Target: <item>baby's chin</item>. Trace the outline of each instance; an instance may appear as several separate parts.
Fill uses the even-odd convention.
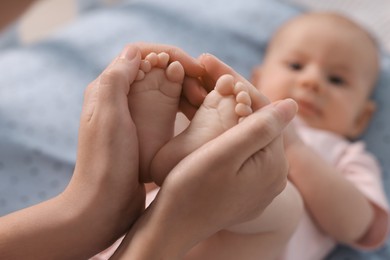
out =
[[[298,114],[293,120],[292,123],[293,121],[294,126],[299,126],[306,127],[320,131],[323,131],[330,132],[336,135],[346,137],[344,138],[351,139],[346,134],[342,133],[337,129],[330,129],[329,127],[322,124],[321,125],[321,120],[311,120],[303,116]]]
[[[317,129],[322,130],[327,130],[326,127],[323,126],[316,121],[317,122],[312,122],[316,120],[309,119],[303,115],[301,115],[298,113],[294,119],[293,121],[295,126],[296,125],[303,126]]]

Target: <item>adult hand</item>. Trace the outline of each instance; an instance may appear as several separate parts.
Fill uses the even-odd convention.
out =
[[[85,99],[80,124],[78,154],[74,174],[69,185],[63,193],[52,199],[26,209],[13,213],[1,218],[0,223],[0,259],[86,259],[106,248],[128,229],[143,211],[145,194],[144,187],[138,182],[138,142],[135,127],[131,118],[128,106],[127,95],[130,85],[138,73],[141,57],[139,50],[133,46],[128,46],[120,57],[116,58],[108,68],[92,83],[88,87],[85,93]]]
[[[293,117],[298,109],[295,101],[289,100],[267,106],[254,113],[237,125],[203,146],[182,160],[169,174],[155,200],[134,226],[112,259],[119,259],[128,255],[140,259],[181,259],[189,249],[202,240],[224,228],[249,219],[261,213],[278,194],[284,189],[287,182],[288,165],[284,153],[284,149],[281,134],[283,129]]]
[[[214,89],[214,87],[218,78],[225,74],[229,74],[233,76],[236,81],[247,82],[245,83],[251,84],[246,79],[235,71],[229,66],[220,60],[216,57],[210,54],[202,54],[198,59],[198,61],[204,69],[204,71],[201,76],[195,77],[189,77],[185,78],[183,86],[183,91],[187,98],[192,97],[192,102],[185,104],[186,110],[186,115],[190,120],[195,115],[196,110],[202,103],[207,93]],[[260,94],[260,98],[253,98],[254,102],[252,107],[256,110],[270,103],[269,99],[263,95]],[[254,91],[250,89],[249,94],[253,96],[259,96],[258,91]]]
[[[105,243],[105,247],[120,236],[132,225],[144,208],[145,191],[143,185],[139,183],[139,165],[138,142],[136,128],[133,122],[128,105],[128,96],[130,88],[138,73],[141,59],[141,54],[137,46],[129,45],[122,52],[102,73],[99,77],[88,86],[85,93],[85,98],[81,117],[77,160],[74,175],[65,193],[69,200],[78,200],[78,204],[73,206],[81,207],[80,211],[86,210],[90,216],[96,215],[96,222],[102,222],[90,232],[95,236],[99,231],[106,232],[99,235]]]
[[[225,74],[229,74],[233,76],[236,81],[247,82],[245,83],[251,84],[242,76],[235,71],[229,66],[214,56],[210,54],[202,54],[198,59],[203,66],[206,72],[201,78],[201,84],[207,91],[211,91],[213,89],[218,78]],[[254,110],[258,109],[270,103],[269,99],[262,94],[260,99],[254,99]],[[253,90],[249,89],[251,95],[257,95]],[[196,85],[193,81],[192,84]]]

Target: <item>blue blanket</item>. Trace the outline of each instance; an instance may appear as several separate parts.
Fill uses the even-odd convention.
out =
[[[78,124],[84,90],[87,84],[97,76],[126,43],[140,41],[165,43],[178,46],[195,57],[206,51],[216,55],[243,75],[248,77],[253,66],[261,62],[264,49],[270,36],[279,25],[302,11],[295,7],[278,1],[254,0],[222,0],[206,1],[188,0],[184,1],[170,0],[133,0],[111,8],[88,8],[77,21],[46,40],[30,46],[21,46],[12,30],[3,36],[0,42],[0,122],[0,216],[54,196],[62,191],[70,179],[75,164]],[[390,189],[389,180],[390,161],[385,159],[390,152],[390,123],[387,119],[390,111],[390,92],[387,87],[390,82],[390,59],[383,54],[383,72],[375,96],[379,106],[379,110],[365,136],[369,149],[377,155],[384,169],[385,186]],[[387,246],[376,252],[367,254],[358,252],[346,247],[339,247],[328,258],[333,260],[350,259],[390,259],[390,250]]]

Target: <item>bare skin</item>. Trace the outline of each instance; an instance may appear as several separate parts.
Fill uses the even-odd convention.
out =
[[[260,93],[249,83],[235,82],[234,76],[226,74],[222,76],[217,80],[214,90],[209,93],[186,130],[162,147],[152,161],[152,179],[160,186],[170,171],[186,156],[231,128],[238,124],[253,112],[252,103],[260,103]],[[222,231],[218,232],[195,247],[187,257],[197,259],[205,257],[213,257],[217,259],[227,259],[228,254],[232,259],[244,254],[256,257],[260,256],[272,259],[277,256],[286,243],[297,223],[302,207],[301,201],[294,187],[289,184],[279,197],[261,214],[254,215],[251,219],[236,223],[227,227]],[[177,89],[177,83],[167,80],[166,73],[160,69],[160,73],[149,74],[149,65],[141,72],[140,80],[144,71],[149,78],[145,82],[141,81],[142,89],[156,89],[155,84],[162,84],[160,88],[169,86],[173,89]],[[139,121],[143,124],[139,131],[149,133],[151,132],[143,126],[149,124],[163,131],[168,129],[170,136],[172,128],[158,127],[159,121],[145,114]],[[147,110],[150,104],[158,104],[162,101],[157,99],[149,92],[149,99],[143,99],[142,110]],[[164,117],[161,105],[156,112],[159,118]],[[171,123],[175,110],[175,106],[168,112],[171,116],[168,123]],[[288,218],[281,217],[286,208],[290,213]],[[253,164],[252,172],[258,172],[257,164]],[[201,199],[207,205],[207,199]],[[227,248],[235,248],[232,252]],[[165,61],[161,67],[166,67]],[[220,192],[217,187],[214,192]],[[154,59],[159,60],[155,54]],[[144,144],[151,141],[147,139]],[[154,66],[159,63],[154,61]]]
[[[179,61],[183,67],[185,72],[185,77],[184,79],[182,93],[180,101],[179,109],[190,119],[193,117],[199,107],[202,103],[207,94],[207,91],[202,84],[199,84],[197,78],[206,76],[206,71],[202,64],[197,60],[193,58],[181,49],[175,46],[151,43],[139,42],[137,43],[133,43],[132,46],[138,47],[141,53],[141,58],[145,59],[144,58],[152,52],[159,53],[164,52],[169,55],[169,63],[175,61]]]
[[[131,227],[143,210],[145,194],[144,186],[138,182],[138,143],[135,126],[129,113],[127,97],[130,85],[134,80],[137,74],[141,58],[139,50],[133,46],[129,46],[104,70],[100,76],[87,87],[80,122],[79,139],[76,164],[73,176],[66,190],[55,198],[0,218],[0,259],[86,259],[106,248]]]
[[[365,30],[347,18],[333,13],[307,13],[293,19],[280,28],[271,41],[265,55],[263,63],[254,70],[253,84],[272,101],[288,98],[293,98],[299,105],[298,115],[303,122],[312,128],[328,131],[346,139],[358,139],[368,125],[375,110],[375,103],[370,97],[378,75],[379,64],[376,45]],[[290,166],[289,179],[296,185],[305,201],[306,208],[320,231],[338,242],[355,245],[364,238],[380,214],[383,216],[387,214],[384,209],[380,210],[358,187],[354,181],[350,181],[342,171],[347,171],[326,160],[314,150],[316,143],[306,144],[295,131],[293,126],[285,134],[286,153]],[[347,170],[351,177],[362,169]],[[382,237],[386,236],[386,232],[382,232]]]
[[[252,113],[252,102],[247,90],[251,87],[240,82],[235,84],[232,76],[226,75],[220,78],[216,85],[215,90],[209,94],[188,129],[178,137],[168,143],[173,136],[175,117],[178,109],[184,75],[184,70],[179,62],[168,63],[170,56],[164,52],[157,54],[152,52],[142,60],[136,83],[131,84],[129,98],[129,107],[136,125],[140,144],[140,180],[147,183],[152,180],[161,185],[163,180],[169,172],[181,159],[206,142],[238,123],[239,119]],[[158,155],[151,166],[151,163],[157,152]],[[152,169],[153,179],[150,175],[150,166]],[[173,158],[172,154],[179,154]],[[161,152],[157,151],[164,146]]]
[[[143,209],[144,190],[138,179],[138,143],[135,126],[128,107],[128,95],[140,63],[140,54],[135,45],[130,45],[124,51],[102,74],[99,78],[89,85],[86,92],[80,127],[80,137],[76,169],[71,182],[64,193],[50,201],[32,207],[1,219],[0,254],[4,259],[86,259],[109,244],[130,228]],[[222,227],[248,220],[261,212],[286,186],[287,167],[282,148],[281,131],[296,113],[296,104],[290,101],[258,112],[251,118],[226,131],[219,137],[206,144],[182,161],[165,183],[159,196],[159,202],[154,203],[156,210],[145,212],[146,219],[153,211],[153,221],[139,225],[145,218],[141,217],[137,223],[137,228],[131,229],[130,237],[136,234],[135,247],[130,250],[130,257],[136,259],[146,249],[151,253],[166,255],[180,255],[193,245]],[[200,192],[214,190],[219,187],[219,193],[209,193],[213,203],[205,205],[203,197],[195,196]],[[255,163],[259,174],[248,174]],[[169,219],[169,227],[177,225],[174,230],[164,230]],[[189,61],[186,57],[176,52],[176,58]],[[184,239],[182,235],[187,226],[191,228]],[[206,178],[210,172],[214,172],[214,178]],[[191,206],[188,202],[189,197],[196,203]],[[205,226],[204,217],[209,217],[210,221]],[[235,152],[234,160],[226,160]],[[171,240],[179,243],[166,242],[166,236]],[[190,219],[186,217],[188,212],[193,213]],[[233,196],[237,188],[242,191]],[[19,245],[29,245],[21,250]],[[154,239],[149,244],[151,234]],[[144,247],[136,246],[146,243]],[[146,256],[140,259],[151,259]],[[168,48],[174,52],[175,48]],[[194,71],[198,68],[195,64]]]
[[[127,46],[119,56],[104,70],[100,76],[87,87],[81,117],[77,161],[72,180],[64,192],[57,197],[26,209],[2,217],[0,221],[0,259],[86,259],[99,252],[111,244],[128,230],[143,210],[145,194],[144,185],[140,184],[138,179],[138,142],[135,127],[128,106],[128,95],[129,87],[135,79],[139,70],[141,59],[145,57],[146,53],[166,51],[171,54],[171,61],[180,60],[187,71],[187,76],[202,76],[203,70],[198,62],[176,47],[164,45],[141,43],[135,43]],[[200,88],[186,91],[189,96],[181,96],[186,101],[179,103],[186,104],[184,111],[191,111],[196,108],[199,101],[203,95]],[[192,94],[197,98],[193,99]]]
[[[285,242],[299,218],[299,198],[291,196],[286,196],[275,199],[275,195],[282,191],[292,191],[290,185],[282,184],[276,193],[275,184],[287,174],[287,165],[283,153],[283,143],[278,133],[296,113],[296,103],[290,100],[268,106],[255,112],[211,141],[203,145],[180,162],[168,175],[155,201],[144,213],[126,237],[111,259],[124,259],[129,256],[139,259],[229,259],[237,259],[241,257],[248,259],[265,255],[267,259],[273,259]],[[274,215],[267,213],[268,209],[276,210],[276,208],[284,210]],[[238,224],[248,223],[247,229],[251,230],[249,236],[245,235],[245,227]],[[255,219],[265,221],[263,226],[259,226]],[[270,223],[275,223],[281,228],[277,231]],[[267,207],[273,199],[275,207]],[[250,228],[253,223],[258,229]],[[232,229],[222,231],[226,226]],[[284,200],[285,206],[279,207]],[[255,233],[264,231],[263,235]],[[291,214],[280,214],[287,211]],[[262,220],[256,217],[265,216]],[[294,198],[290,201],[284,199]],[[199,165],[199,160],[204,163]]]
[[[137,79],[130,87],[129,100],[130,111],[137,127],[140,149],[140,181],[149,183],[151,179],[149,171],[151,160],[159,149],[173,137],[175,119],[179,106],[182,89],[182,84],[184,77],[184,70],[182,66],[179,62],[174,62],[168,65],[169,55],[163,52],[158,54],[154,53],[149,54],[141,64]]]
[[[188,127],[179,135],[169,142],[156,154],[151,167],[153,179],[158,185],[161,185],[166,176],[179,161],[193,151],[235,125],[242,119],[252,113],[252,102],[247,89],[253,86],[244,85],[242,82],[234,83],[234,78],[229,75],[223,75],[217,82],[214,90],[209,93]]]

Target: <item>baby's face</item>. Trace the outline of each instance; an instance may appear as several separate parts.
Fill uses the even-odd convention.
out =
[[[376,80],[378,68],[378,64],[375,44],[371,40],[365,32],[344,21],[335,21],[323,18],[311,17],[294,21],[281,31],[272,42],[256,78],[254,84],[267,96],[273,101],[292,97],[299,105],[298,115],[312,127],[329,130],[347,137],[355,138],[364,130],[374,109],[374,105],[369,97]]]

